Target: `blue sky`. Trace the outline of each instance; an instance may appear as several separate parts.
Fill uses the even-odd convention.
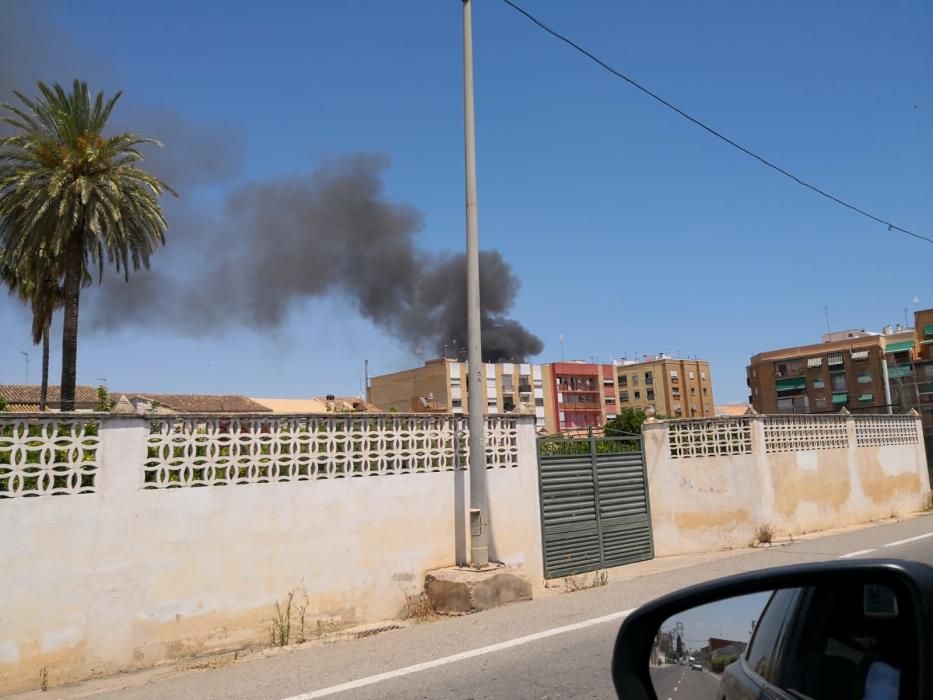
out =
[[[710,360],[717,402],[745,400],[744,368],[750,355],[767,349],[816,341],[825,330],[824,305],[834,328],[875,328],[902,320],[916,295],[922,307],[933,306],[930,270],[933,248],[863,219],[791,183],[720,143],[547,36],[498,0],[474,0],[480,245],[500,250],[523,283],[511,314],[546,343],[539,362],[560,359],[559,335],[565,335],[567,357],[590,358],[670,351]],[[154,269],[195,271],[203,258],[192,242],[191,221],[221,218],[230,192],[286,177],[306,177],[323,162],[355,153],[385,153],[393,159],[384,174],[385,197],[417,207],[425,218],[416,240],[426,251],[460,251],[464,241],[460,0],[161,3],[1,1],[0,88],[81,76],[95,86],[126,91],[116,118],[166,142],[164,158],[174,146],[186,156],[174,169],[181,200],[167,203],[169,245],[152,259]],[[523,0],[523,6],[686,110],[812,182],[907,228],[933,235],[933,5],[927,2],[641,3]],[[337,294],[296,303],[279,329],[237,327],[193,337],[161,325],[136,324],[102,332],[83,325],[78,360],[78,381],[124,390],[242,393],[255,396],[298,396],[358,392],[363,359],[376,374],[413,365],[413,349],[360,317],[352,301]],[[23,381],[22,349],[31,352],[30,381],[38,381],[38,350],[29,346],[27,317],[18,301],[0,297],[0,382]],[[101,289],[85,296],[81,314],[91,314]],[[59,340],[56,328],[51,377],[58,377]]]
[[[748,643],[751,635],[753,621],[757,621],[770,597],[771,591],[730,598],[689,609],[671,617],[660,626],[663,631],[674,631],[678,622],[684,625],[684,644],[688,650],[697,650],[707,645],[710,637]]]

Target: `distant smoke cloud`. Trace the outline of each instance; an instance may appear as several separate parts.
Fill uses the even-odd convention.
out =
[[[278,327],[296,302],[335,292],[352,300],[363,317],[412,346],[431,342],[440,354],[444,346],[466,348],[465,256],[439,255],[418,249],[413,238],[422,225],[422,214],[411,206],[390,202],[383,195],[382,171],[389,163],[387,156],[356,155],[316,169],[308,179],[293,178],[244,187],[230,195],[225,220],[193,230],[180,229],[171,222],[170,236],[188,249],[200,251],[208,264],[192,271],[190,279],[174,279],[155,270],[141,274],[127,285],[111,279],[92,307],[92,324],[99,328],[112,328],[131,322],[169,326],[186,333],[206,334],[234,325],[261,328]],[[483,251],[481,259],[481,289],[484,360],[525,359],[542,351],[542,341],[508,316],[519,287],[519,279],[497,251]]]
[[[218,222],[193,209],[191,190],[198,186],[229,182],[242,171],[245,152],[242,136],[233,127],[191,120],[171,110],[145,104],[112,63],[79,50],[69,35],[49,22],[38,3],[0,2],[0,102],[17,102],[12,90],[35,96],[37,80],[69,86],[75,77],[86,80],[93,91],[128,88],[111,119],[111,130],[129,130],[163,141],[165,149],[146,148],[143,166],[181,192],[181,200],[164,199],[169,220],[168,245],[153,258],[153,270],[136,272],[128,285],[112,273],[105,276],[102,287],[91,289],[81,314],[90,327],[105,330],[131,324],[169,328],[188,335],[203,336],[231,327],[277,328],[295,303],[329,294],[339,294],[354,302],[362,316],[411,346],[434,345],[437,351],[466,348],[464,255],[439,255],[416,248],[414,237],[422,225],[422,214],[411,206],[390,202],[383,195],[382,170],[389,164],[386,157],[369,155],[346,158],[315,170],[310,177],[259,183],[233,192]],[[519,279],[497,251],[484,251],[481,260],[483,350],[486,360],[519,359],[541,352],[543,343],[508,315],[518,291]]]

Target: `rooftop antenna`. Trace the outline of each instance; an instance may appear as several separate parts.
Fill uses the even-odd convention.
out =
[[[831,329],[829,313],[828,309],[830,308],[827,304],[824,308],[824,314],[828,333],[831,333]]]
[[[25,374],[24,383],[28,385],[28,376],[29,360],[29,356],[28,352],[24,351],[20,351],[24,358],[25,364]]]
[[[559,334],[559,338],[561,350],[561,361],[563,362],[565,361],[564,344],[565,338],[563,334]]]

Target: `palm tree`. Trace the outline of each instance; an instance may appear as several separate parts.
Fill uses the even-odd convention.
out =
[[[139,145],[161,143],[129,132],[107,137],[101,135],[121,92],[106,100],[101,92],[92,100],[86,82],[75,80],[70,93],[56,83],[52,88],[37,82],[40,95],[32,100],[15,91],[22,107],[1,104],[10,115],[3,119],[17,131],[0,139],[0,246],[15,269],[28,271],[34,283],[40,283],[38,272],[44,265],[40,255],[52,264],[45,276],[61,277],[64,314],[62,352],[61,411],[74,410],[80,289],[87,270],[96,265],[100,279],[106,260],[128,279],[130,269],[148,268],[150,256],[163,241],[167,224],[158,199],[166,191],[176,194],[167,184],[137,167],[142,158]]]
[[[17,270],[7,259],[2,249],[0,249],[0,283],[8,287],[11,294],[15,294],[23,301],[30,304],[33,313],[32,338],[34,344],[42,343],[42,380],[39,406],[41,411],[45,411],[47,402],[49,345],[49,329],[54,309],[61,305],[61,286],[55,283],[53,291],[47,281],[38,282],[29,275]],[[54,293],[55,297],[51,298],[50,293]]]
[[[29,304],[32,312],[32,343],[37,344],[42,343],[42,371],[39,409],[44,412],[47,406],[50,327],[55,312],[63,306],[63,290],[60,278],[51,273],[53,269],[52,263],[42,255],[35,256],[36,263],[34,273],[23,270],[17,271],[8,261],[0,247],[0,284],[7,286],[10,292]],[[83,275],[82,286],[88,286],[92,281],[89,273],[85,271]]]

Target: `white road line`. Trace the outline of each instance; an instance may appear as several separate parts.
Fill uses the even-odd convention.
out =
[[[851,558],[870,553],[876,551],[875,547],[852,552],[840,556],[837,558],[844,559]]]
[[[634,608],[535,633],[498,643],[421,663],[366,677],[333,686],[289,697],[283,700],[312,700],[371,685],[430,669],[505,650],[539,640],[605,623],[623,619],[633,612]]]
[[[924,539],[929,537],[933,537],[933,532],[929,532],[924,534],[889,543],[883,545],[881,546],[887,547],[891,547],[900,545]]]

